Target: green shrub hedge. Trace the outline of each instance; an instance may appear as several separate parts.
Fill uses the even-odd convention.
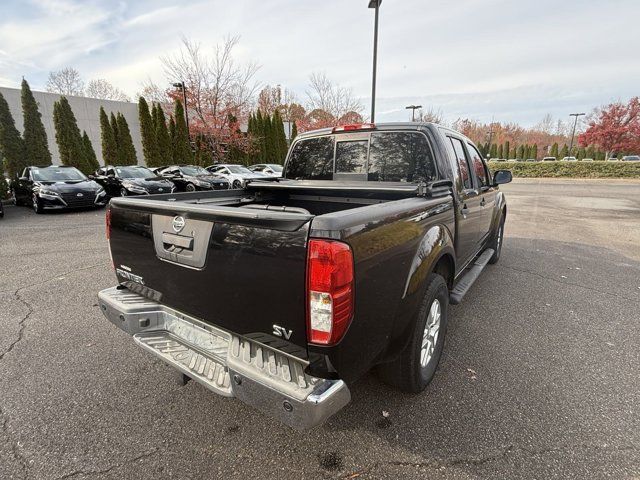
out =
[[[560,178],[564,177],[581,178],[640,178],[640,162],[604,161],[592,161],[588,162],[578,161],[571,162],[565,161],[539,162],[501,162],[491,161],[489,164],[491,171],[500,170],[510,170],[514,177],[529,178],[540,178],[547,177]]]

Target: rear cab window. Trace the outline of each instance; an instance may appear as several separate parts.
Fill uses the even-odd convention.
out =
[[[285,177],[292,179],[317,180],[356,180],[398,182],[429,182],[437,179],[437,170],[431,147],[425,134],[417,131],[373,131],[354,134],[334,134],[299,140],[294,144],[286,166]]]

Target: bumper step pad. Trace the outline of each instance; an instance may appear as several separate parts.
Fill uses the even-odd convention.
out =
[[[153,332],[135,334],[133,337],[138,345],[181,371],[216,393],[225,396],[233,396],[229,372],[222,362],[212,358],[210,354],[204,355],[185,343],[179,338],[166,331],[151,331]]]

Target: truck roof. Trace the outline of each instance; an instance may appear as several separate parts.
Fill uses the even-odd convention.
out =
[[[412,129],[416,130],[424,128],[439,126],[443,128],[447,128],[437,124],[429,122],[386,122],[384,123],[375,123],[373,128],[364,127],[364,125],[371,125],[362,122],[363,128],[357,128],[341,131],[335,131],[333,130],[342,126],[338,125],[333,127],[329,127],[308,131],[300,134],[295,138],[302,138],[333,133],[352,133],[360,131],[392,130],[403,130]]]

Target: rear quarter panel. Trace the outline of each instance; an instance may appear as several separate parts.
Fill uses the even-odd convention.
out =
[[[424,289],[424,281],[434,262],[445,252],[452,252],[452,235],[454,224],[452,197],[429,199],[417,197],[364,207],[314,218],[310,236],[325,237],[327,232],[332,232],[334,238],[348,243],[353,251],[355,267],[355,304],[354,317],[345,336],[338,345],[331,347],[309,346],[310,358],[317,368],[325,368],[348,382],[360,377],[376,363],[384,359],[389,347],[413,319]]]

